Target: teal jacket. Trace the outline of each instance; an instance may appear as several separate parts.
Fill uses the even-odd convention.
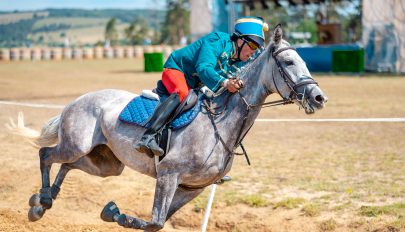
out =
[[[214,92],[218,90],[222,82],[227,78],[234,75],[239,68],[243,66],[246,62],[234,62],[230,59],[236,51],[233,41],[231,41],[229,34],[220,32],[213,32],[203,37],[191,44],[185,47],[175,51],[170,55],[164,66],[166,68],[176,69],[184,73],[187,83],[191,88],[195,88],[199,86],[201,82]]]

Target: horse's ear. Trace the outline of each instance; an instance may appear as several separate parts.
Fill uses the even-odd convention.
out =
[[[278,45],[282,40],[283,32],[281,28],[281,24],[278,24],[275,28],[273,32],[273,34],[272,39],[274,43]]]

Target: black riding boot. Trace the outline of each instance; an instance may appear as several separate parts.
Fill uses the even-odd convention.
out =
[[[160,148],[155,139],[156,134],[167,122],[167,121],[176,109],[180,104],[180,99],[178,94],[171,94],[167,99],[158,106],[153,114],[150,119],[148,123],[150,127],[144,134],[141,139],[138,143],[134,145],[135,149],[140,152],[145,153],[150,149],[154,155],[159,156],[163,155],[164,151]]]

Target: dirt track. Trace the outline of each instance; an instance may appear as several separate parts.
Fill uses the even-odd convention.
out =
[[[405,201],[405,123],[271,123],[257,122],[247,137],[246,144],[252,163],[251,168],[246,165],[243,157],[237,158],[230,174],[233,178],[231,182],[218,187],[208,231],[394,231],[405,230],[405,206],[397,205]],[[0,139],[0,231],[129,231],[116,225],[102,222],[98,216],[104,204],[113,199],[125,213],[149,220],[153,197],[154,180],[126,168],[121,176],[104,178],[95,177],[79,171],[69,173],[53,206],[40,221],[33,223],[27,221],[28,198],[40,189],[40,176],[37,150],[19,138],[8,134],[5,128],[0,126]],[[40,103],[65,104],[82,94],[94,90],[106,88],[118,88],[135,92],[153,87],[160,74],[146,74],[142,72],[142,62],[138,60],[101,60],[97,61],[84,61],[0,63],[0,100]],[[317,118],[389,117],[405,117],[405,78],[345,77],[330,77],[318,77],[319,83],[331,99],[326,109],[313,116]],[[208,189],[203,195],[187,205],[177,213],[166,224],[164,231],[199,231]],[[0,104],[0,125],[5,124],[10,116],[15,119],[19,111],[24,111],[26,125],[37,130],[51,117],[60,113],[59,109],[44,109]],[[293,105],[263,110],[258,118],[308,118]],[[360,212],[361,206],[382,206],[395,205],[396,209],[370,218]],[[52,179],[58,169],[58,165],[53,165]],[[307,214],[313,205],[315,214]]]

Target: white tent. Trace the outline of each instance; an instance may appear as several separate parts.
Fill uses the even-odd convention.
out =
[[[366,70],[384,72],[398,72],[405,73],[405,0],[363,0],[363,7],[362,11],[363,15],[362,19],[363,31],[363,42],[366,55],[365,66]]]

